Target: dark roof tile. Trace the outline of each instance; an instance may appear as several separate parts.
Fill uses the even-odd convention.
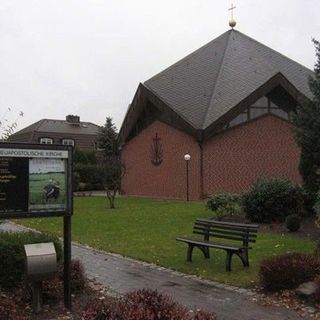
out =
[[[196,129],[205,129],[274,76],[280,73],[300,92],[307,97],[312,98],[308,83],[308,78],[313,72],[292,60],[247,36],[238,31],[230,30],[145,82],[144,85],[152,91],[170,107]]]

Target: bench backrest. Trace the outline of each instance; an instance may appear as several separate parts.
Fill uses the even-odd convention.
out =
[[[250,243],[256,242],[257,233],[259,226],[254,224],[246,224],[229,222],[215,221],[217,220],[201,219],[199,217],[196,221],[194,226],[193,233],[202,235],[204,236],[204,240],[208,241],[210,237],[228,239],[230,240],[241,241],[243,246],[248,246],[249,242]]]

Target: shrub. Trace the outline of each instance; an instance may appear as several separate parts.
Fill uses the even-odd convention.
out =
[[[298,231],[300,228],[300,217],[298,215],[294,214],[287,216],[285,222],[286,226],[289,231],[294,232]]]
[[[313,209],[316,214],[316,224],[319,228],[320,226],[320,192],[318,192],[313,208]]]
[[[215,212],[217,217],[220,219],[225,216],[231,216],[236,214],[240,214],[242,212],[241,207],[239,203],[240,198],[239,196],[235,194],[221,193],[222,194],[217,194],[212,196],[207,200],[206,207],[211,210]]]
[[[58,264],[58,268],[57,273],[53,279],[47,280],[43,282],[43,292],[44,298],[56,299],[60,299],[63,294],[63,264],[62,262]],[[72,293],[77,293],[82,292],[86,284],[86,280],[84,270],[82,263],[78,260],[71,260],[71,289]]]
[[[320,259],[315,255],[303,253],[289,253],[278,256],[269,258],[261,262],[259,273],[259,278],[261,286],[267,291],[275,291],[294,288],[304,282],[310,281],[314,279],[316,275],[320,274]]]
[[[82,264],[79,260],[72,260],[71,263],[71,288],[72,292],[77,293],[75,292],[80,292],[84,289],[86,282],[85,274],[83,265]],[[63,269],[62,267],[61,274],[61,279],[63,282]]]
[[[88,150],[82,150],[76,147],[74,150],[73,159],[74,163],[77,164],[81,163],[82,164],[97,164],[97,155],[96,151]]]
[[[303,195],[302,188],[297,185],[292,184],[289,180],[279,179],[278,178],[268,179],[263,178],[256,181],[247,192],[243,193],[241,197],[242,199],[242,204],[247,218],[254,222],[266,222],[279,221],[283,222],[288,215],[293,214],[300,214],[303,209]]]
[[[61,244],[58,238],[56,237],[44,234],[29,232],[20,232],[16,233],[10,232],[0,232],[0,285],[4,288],[11,288],[15,287],[20,284],[24,274],[25,253],[24,248],[24,244],[38,243],[45,242],[54,242],[58,260],[62,260],[62,249]]]
[[[188,313],[188,310],[175,302],[168,296],[149,289],[142,289],[125,295],[124,297],[118,300],[112,299],[108,299],[103,302],[95,302],[88,305],[82,316],[82,319],[87,320],[99,319],[100,320],[179,320],[216,320],[215,314],[202,311],[198,311],[193,314]]]
[[[319,275],[315,277],[314,281],[316,284],[318,288],[317,292],[316,292],[314,297],[314,301],[318,304],[320,303],[320,275]]]
[[[26,316],[24,316],[20,314],[21,310],[17,304],[14,298],[0,290],[0,298],[1,296],[0,303],[0,320],[26,320],[30,318]]]
[[[101,170],[97,165],[93,164],[83,164],[79,163],[81,164],[76,164],[73,171],[77,172],[80,177],[80,179],[79,188],[83,188],[82,189],[81,191],[90,190],[99,190],[103,189],[103,187],[101,181],[101,177],[102,175]]]
[[[142,289],[125,295],[123,303],[124,303],[126,310],[126,315],[127,319],[143,320],[146,319],[173,320],[177,320],[183,318],[186,314],[186,309],[181,306],[172,300],[169,296],[161,294],[156,291]]]

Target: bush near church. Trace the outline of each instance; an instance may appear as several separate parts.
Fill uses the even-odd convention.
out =
[[[320,275],[320,258],[314,254],[300,253],[288,253],[263,260],[260,265],[259,276],[259,280],[262,287],[265,291],[276,291],[296,288],[301,284],[308,281],[312,281],[316,276]]]
[[[210,196],[208,200],[207,199],[206,207],[211,210],[215,212],[218,219],[222,219],[223,217],[237,215],[242,213],[240,202],[240,196],[236,194],[222,193],[221,193],[214,195]]]
[[[99,190],[103,189],[101,182],[101,171],[97,164],[98,162],[98,156],[95,151],[81,150],[75,147],[74,154],[74,191],[84,191]]]
[[[13,288],[19,285],[23,279],[24,271],[25,255],[24,246],[25,244],[46,242],[53,242],[57,253],[57,258],[59,262],[62,258],[62,249],[60,241],[58,238],[53,236],[44,234],[29,232],[21,232],[17,233],[9,232],[0,232],[0,286],[5,289]]]
[[[285,222],[286,226],[289,231],[294,232],[298,231],[300,228],[300,222],[301,220],[299,216],[295,214],[292,214],[287,216]]]
[[[290,181],[285,179],[274,178],[270,179],[264,178],[260,178],[253,184],[249,190],[241,195],[243,208],[247,218],[253,222],[263,223],[278,222],[283,222],[288,215],[295,214],[301,215],[303,211],[303,206],[304,200],[302,187],[295,185]]]

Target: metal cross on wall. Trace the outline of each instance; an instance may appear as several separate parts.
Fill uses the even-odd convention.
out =
[[[151,154],[151,161],[153,165],[157,166],[161,164],[163,160],[163,153],[162,146],[160,141],[161,139],[159,138],[157,132],[154,139],[153,137],[153,143],[152,143],[150,152]]]

